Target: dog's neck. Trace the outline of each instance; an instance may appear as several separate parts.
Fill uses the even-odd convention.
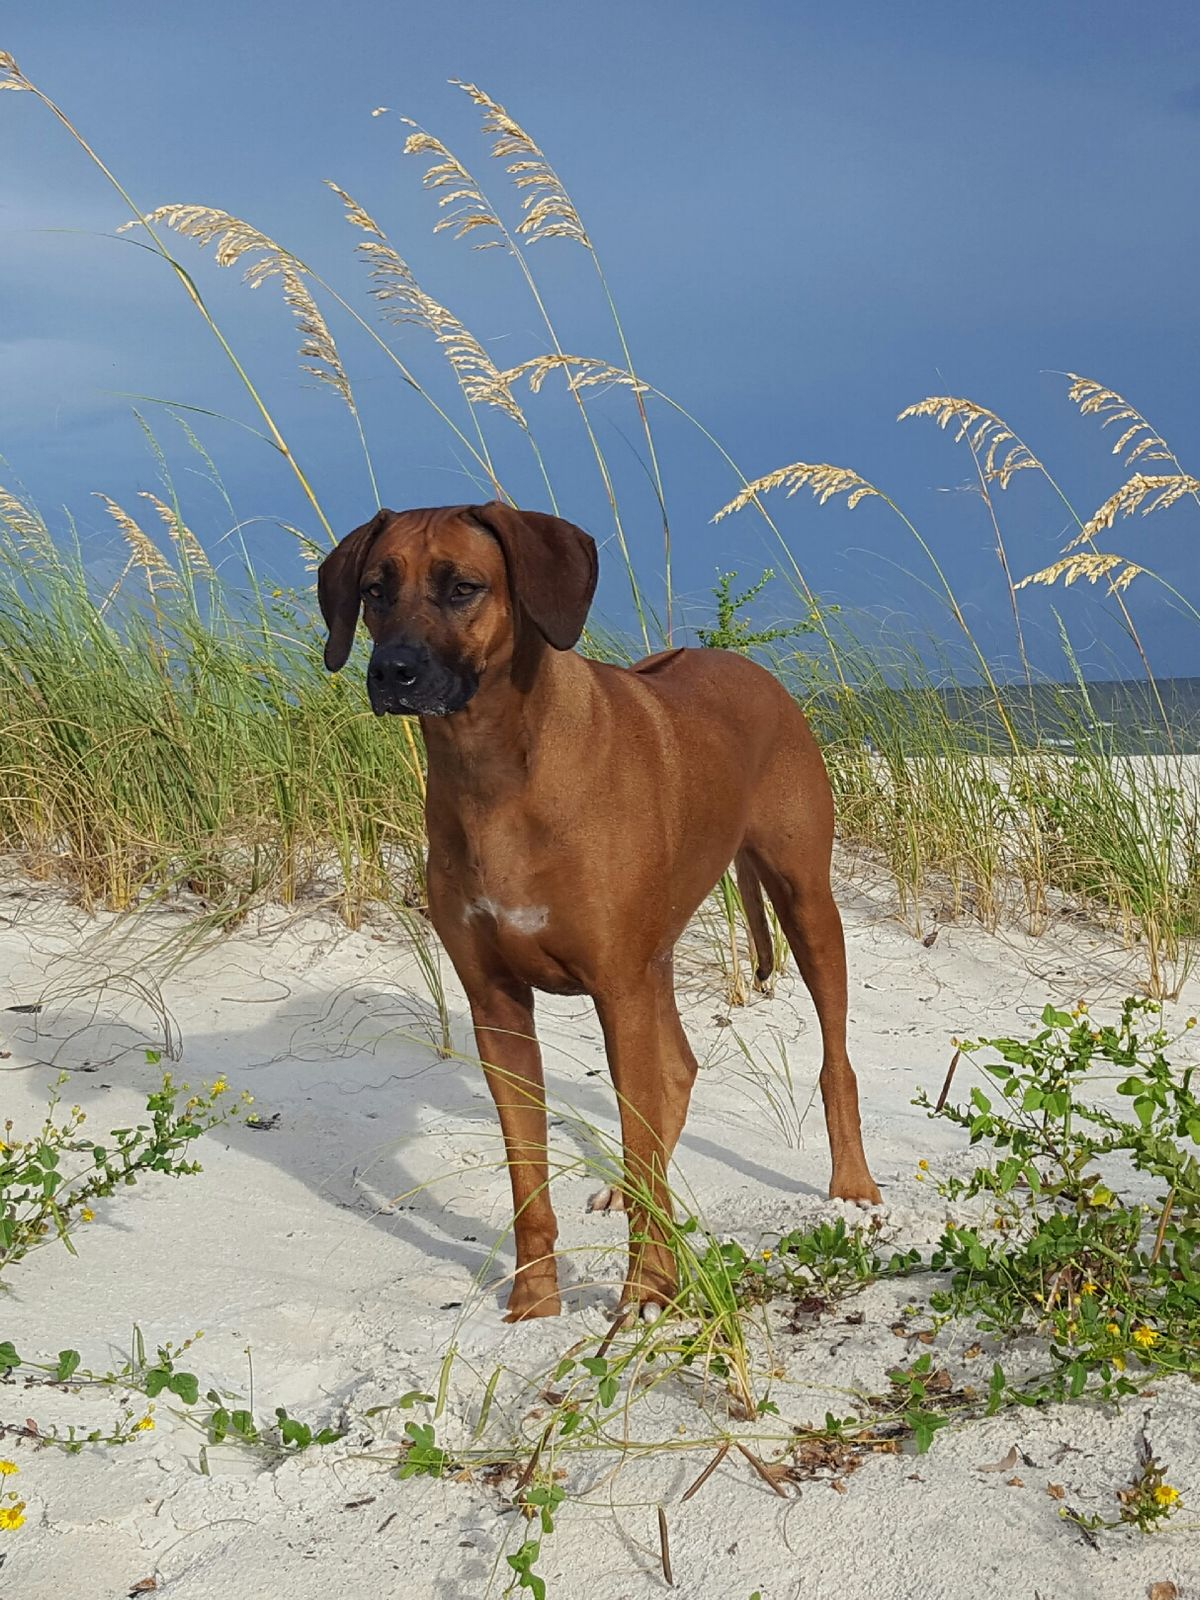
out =
[[[572,651],[557,652],[529,627],[518,640],[510,663],[483,672],[476,694],[463,709],[448,716],[420,718],[426,746],[431,788],[439,789],[443,780],[453,782],[454,792],[486,805],[525,789],[536,769],[540,755],[555,742],[566,724],[578,717],[588,698],[587,662]]]

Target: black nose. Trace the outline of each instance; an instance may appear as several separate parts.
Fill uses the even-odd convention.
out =
[[[405,689],[416,683],[425,662],[426,652],[420,647],[401,644],[390,644],[378,647],[373,652],[368,670],[368,680],[378,691]]]

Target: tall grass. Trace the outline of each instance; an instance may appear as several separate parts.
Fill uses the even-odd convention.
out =
[[[131,562],[113,591],[98,596],[78,546],[57,547],[35,513],[10,497],[0,516],[0,840],[34,876],[66,882],[88,906],[127,907],[180,890],[191,891],[212,918],[226,925],[266,896],[288,902],[316,893],[334,901],[348,921],[357,924],[367,903],[420,904],[423,774],[404,728],[375,721],[355,687],[322,670],[310,616],[285,595],[256,592],[236,610],[184,524],[172,517],[170,561],[130,515],[114,506],[132,547]]]
[[[300,542],[310,565],[331,537],[317,483],[289,448],[265,395],[215,321],[192,274],[166,245],[172,231],[243,271],[250,286],[276,284],[300,334],[301,363],[347,408],[369,470],[370,446],[332,324],[339,318],[374,340],[410,401],[433,408],[482,491],[509,499],[505,485],[532,461],[549,507],[569,514],[582,485],[562,482],[535,434],[525,395],[556,384],[599,476],[636,618],[635,639],[590,633],[591,650],[620,658],[676,639],[670,500],[655,439],[655,418],[682,415],[731,471],[731,498],[717,518],[739,512],[760,517],[778,546],[789,615],[783,630],[745,627],[726,580],[708,640],[758,652],[806,704],[825,746],[845,843],[891,875],[900,909],[920,934],[931,917],[973,916],[990,927],[1015,918],[1036,932],[1064,908],[1111,927],[1143,956],[1146,986],[1158,995],[1178,987],[1200,922],[1200,798],[1138,627],[1135,587],[1158,580],[1137,562],[1099,546],[1118,519],[1200,499],[1200,487],[1141,413],[1103,385],[1069,374],[1069,396],[1085,416],[1116,429],[1115,452],[1131,475],[1091,516],[1078,515],[1043,461],[997,414],[963,397],[929,396],[901,414],[951,429],[970,460],[992,528],[1024,681],[1015,688],[988,658],[929,539],[892,497],[851,469],[801,460],[750,479],[716,439],[637,368],[593,242],[565,185],[529,132],[478,86],[460,83],[518,200],[512,221],[472,170],[436,135],[405,119],[404,145],[436,207],[435,226],[513,263],[544,326],[544,349],[504,369],[462,317],[426,291],[381,224],[339,185],[332,185],[355,232],[369,298],[360,309],[286,247],[246,221],[210,207],[171,205],[144,212],[61,108],[0,51],[0,85],[42,103],[120,197],[133,231],[159,255],[232,364],[267,443],[304,490],[319,533]],[[240,583],[224,584],[205,555],[223,529],[193,534],[170,480],[139,514],[105,501],[128,554],[116,585],[100,586],[71,531],[57,537],[20,496],[0,492],[0,844],[29,871],[68,883],[88,905],[130,906],[186,888],[223,924],[262,899],[324,895],[353,923],[378,902],[409,916],[422,905],[422,757],[410,725],[370,719],[359,683],[323,672],[310,594],[264,590],[248,556]],[[814,593],[772,505],[804,489],[825,501],[880,501],[903,529],[970,667],[971,715],[938,685],[956,675],[923,640],[892,649]],[[1025,648],[1023,585],[1080,582],[1102,585],[1143,665],[1156,729],[1142,753],[1118,747],[1090,701],[1064,629],[1064,669],[1078,681],[1058,692],[1035,684]],[[610,355],[580,356],[554,317],[532,266],[533,248],[580,250],[613,321]],[[1013,574],[1003,530],[1002,495],[1033,474],[1066,505],[1078,531],[1059,560],[1023,580]],[[630,404],[649,490],[648,511],[622,506],[594,413],[596,395],[613,391]],[[731,1000],[747,996],[737,887],[724,880],[708,921]],[[662,525],[661,608],[657,615],[626,535],[635,518]],[[400,321],[425,332],[431,376],[400,358],[381,329]],[[443,361],[457,384],[457,406],[434,397]],[[1195,605],[1172,589],[1179,610],[1200,622]]]

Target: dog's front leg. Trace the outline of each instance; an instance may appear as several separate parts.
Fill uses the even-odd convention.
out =
[[[468,995],[480,1058],[501,1122],[512,1189],[516,1246],[516,1271],[506,1313],[510,1321],[557,1315],[561,1311],[555,1254],[557,1223],[550,1199],[547,1148],[547,1121],[542,1063],[534,1028],[532,990],[514,983],[509,987],[492,986]]]

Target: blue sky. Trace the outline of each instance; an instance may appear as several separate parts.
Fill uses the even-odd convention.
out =
[[[375,213],[430,293],[454,308],[505,366],[544,352],[547,339],[511,261],[431,232],[435,211],[395,118],[369,114],[393,106],[440,134],[510,204],[470,103],[446,79],[475,79],[527,126],[561,172],[596,241],[640,371],[697,415],[751,476],[798,459],[851,465],[891,494],[928,539],[995,660],[1015,659],[1009,606],[969,455],[928,422],[894,422],[902,406],[933,392],[968,395],[996,409],[1035,447],[1085,517],[1123,480],[1110,442],[1066,400],[1065,369],[1096,377],[1130,397],[1197,471],[1200,216],[1193,202],[1200,141],[1200,11],[1171,0],[1146,13],[1104,0],[985,8],[946,4],[675,3],[374,4],[210,0],[202,7],[60,2],[7,6],[0,43],[71,116],[143,206],[194,200],[238,213],[298,253],[370,315],[355,238],[321,179],[334,178]],[[158,471],[124,390],[257,420],[222,356],[161,262],[117,236],[121,202],[32,96],[0,95],[5,159],[0,177],[1,453],[53,522],[68,508],[97,552],[111,535],[95,489],[134,507]],[[374,507],[354,429],[337,399],[297,370],[294,333],[274,285],[251,292],[187,240],[176,244],[306,468],[336,529],[362,521]],[[954,626],[929,597],[923,554],[886,507],[869,501],[853,512],[798,497],[773,508],[813,587],[874,617],[893,639],[952,644]],[[681,605],[699,621],[718,567],[752,579],[780,557],[752,512],[713,528],[709,519],[737,484],[701,436],[657,410]],[[399,506],[479,499],[452,438],[332,307],[329,319],[356,384],[385,504]],[[260,559],[294,577],[285,523],[316,524],[280,458],[237,424],[193,417]],[[605,497],[572,409],[554,381],[528,408],[566,515],[611,541]],[[529,251],[568,350],[614,359],[619,354],[591,266],[577,245],[547,240]],[[619,392],[595,400],[596,427],[614,467],[633,551],[654,593],[661,540],[635,413]],[[1062,674],[1052,602],[1060,607],[1086,665],[1099,677],[1135,666],[1107,607],[1080,589],[1027,597],[1027,630],[1038,666]],[[1018,574],[1049,562],[1072,531],[1060,501],[1030,472],[996,502]],[[1161,517],[1121,523],[1108,541],[1195,596],[1197,513],[1190,501]],[[1157,671],[1200,674],[1197,631],[1144,579],[1130,597]],[[219,553],[231,519],[169,415],[142,405],[166,446],[194,528]],[[380,330],[456,415],[457,393],[421,330]],[[489,425],[512,490],[529,505],[546,503],[514,429],[498,416]],[[626,621],[626,594],[609,541],[601,601],[609,617]]]

